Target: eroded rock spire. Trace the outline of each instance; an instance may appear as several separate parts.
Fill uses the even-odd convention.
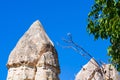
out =
[[[109,64],[104,64],[101,66],[99,66],[97,62],[96,63],[95,59],[92,58],[87,64],[83,66],[83,67],[80,71],[79,73],[78,71],[78,75],[77,73],[75,80],[120,80],[120,76],[117,71],[114,67],[113,65]]]
[[[53,43],[48,36],[42,26],[40,22],[37,20],[32,24],[28,30],[22,37],[18,42],[14,49],[10,53],[7,65],[8,69],[8,73],[7,80],[59,80],[59,78],[58,76],[60,72],[59,64],[58,59],[57,53]]]

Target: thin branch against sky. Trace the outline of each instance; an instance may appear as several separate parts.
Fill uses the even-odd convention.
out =
[[[84,58],[89,61],[91,59],[93,58],[97,64],[99,64],[97,65],[93,62],[91,60],[90,62],[97,67],[100,68],[101,65],[100,64],[90,53],[87,52],[82,46],[79,45],[76,42],[75,43],[72,36],[72,34],[70,33],[67,34],[67,38],[65,39],[65,38],[63,40],[64,42],[67,43],[67,46],[62,46],[63,48],[70,48],[73,49],[76,53],[79,53],[81,56],[83,56]],[[99,65],[99,66],[98,65]]]

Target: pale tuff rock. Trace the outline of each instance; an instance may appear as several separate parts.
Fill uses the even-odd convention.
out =
[[[97,76],[102,77],[100,73],[94,71],[98,70],[99,66],[95,61],[96,60],[92,59],[84,66],[83,67],[79,73],[77,75],[75,80],[96,80],[92,78],[96,77],[97,79],[96,75],[99,75]],[[98,79],[101,80],[103,79]]]
[[[102,65],[102,66],[104,70],[104,78],[107,80],[109,80],[109,78],[115,80],[120,80],[120,75],[118,75],[118,73],[116,69],[115,69],[113,65],[109,64],[106,64]]]
[[[118,73],[114,67],[110,64],[106,64],[102,65],[102,67],[99,66],[97,62],[96,64],[96,61],[92,58],[87,64],[83,66],[83,67],[80,71],[76,76],[75,80],[120,80],[120,75],[119,77]]]
[[[9,59],[7,65],[8,69],[8,73],[7,80],[59,80],[59,78],[58,76],[60,72],[60,70],[59,66],[57,53],[54,47],[54,45],[50,39],[47,35],[42,26],[40,22],[37,20],[38,21],[34,22],[28,30],[22,37],[18,42],[16,46],[12,51],[9,56]]]

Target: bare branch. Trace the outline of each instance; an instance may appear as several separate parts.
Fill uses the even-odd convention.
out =
[[[73,41],[73,38],[71,33],[68,33],[67,35],[67,39],[63,39],[64,42],[67,43],[68,46],[63,46],[67,48],[72,48],[74,51],[78,53],[86,59],[89,60],[92,58],[94,59],[99,66],[98,66],[91,61],[91,63],[95,65],[96,67],[100,67],[100,65],[93,57],[90,53],[89,53],[82,47]]]

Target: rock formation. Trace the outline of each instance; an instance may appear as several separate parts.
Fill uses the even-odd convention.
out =
[[[28,30],[22,37],[18,42],[16,46],[12,51],[9,56],[9,59],[7,64],[8,70],[7,80],[59,80],[59,78],[58,76],[60,72],[59,64],[58,59],[57,53],[55,47],[54,49],[54,45],[50,39],[47,35],[42,26],[40,22],[37,20],[38,21],[34,22]]]
[[[120,80],[120,75],[119,77],[118,73],[114,67],[110,64],[105,64],[100,67],[98,64],[99,63],[95,63],[97,62],[92,58],[87,64],[83,66],[83,67],[80,71],[76,76],[75,80]]]
[[[105,64],[103,65],[102,65],[104,72],[104,79],[109,80],[120,80],[120,76],[117,71],[114,67],[113,65],[109,64]]]

